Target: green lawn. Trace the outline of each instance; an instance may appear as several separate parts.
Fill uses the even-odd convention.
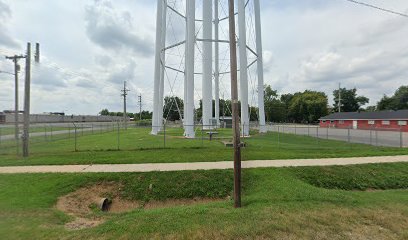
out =
[[[0,166],[25,165],[40,165],[47,164],[51,165],[70,164],[134,163],[159,163],[213,161],[226,161],[232,159],[232,152],[230,148],[226,148],[222,142],[231,139],[231,130],[218,130],[217,140],[209,141],[205,130],[203,134],[199,128],[196,133],[198,138],[193,140],[182,138],[182,129],[176,128],[166,129],[166,134],[155,136],[150,135],[150,128],[130,128],[126,131],[122,129],[118,134],[116,130],[109,132],[91,134],[91,132],[78,132],[77,143],[77,151],[75,151],[74,133],[67,135],[55,135],[53,141],[49,141],[50,136],[46,142],[43,137],[32,139],[31,150],[31,157],[25,160],[20,157],[16,157],[16,149],[13,141],[2,142],[0,146]],[[342,141],[324,140],[310,137],[287,134],[270,133],[263,135],[253,132],[251,138],[244,139],[247,145],[243,150],[242,154],[243,160],[262,160],[306,158],[306,159],[340,157],[380,156],[385,155],[399,155],[408,154],[408,149],[377,147],[360,144],[350,144]]]
[[[233,209],[231,200],[187,206],[170,207],[151,210],[137,209],[130,212],[121,214],[94,212],[90,216],[104,217],[108,221],[94,228],[74,231],[65,229],[64,224],[73,219],[54,208],[57,198],[84,186],[102,182],[119,182],[123,184],[121,192],[122,196],[131,199],[143,201],[200,197],[212,197],[223,198],[231,194],[232,184],[232,171],[205,171],[161,173],[93,174],[44,174],[0,175],[0,236],[5,239],[245,239],[408,239],[408,163],[403,163],[390,164],[332,167],[287,168],[252,169],[243,171],[243,209]],[[149,191],[151,184],[154,190]]]

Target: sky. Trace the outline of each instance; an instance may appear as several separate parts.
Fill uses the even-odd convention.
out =
[[[13,72],[13,63],[5,59],[5,55],[24,54],[27,42],[39,42],[41,46],[41,63],[32,65],[32,113],[55,112],[64,112],[68,114],[97,114],[104,108],[114,111],[121,111],[123,103],[120,90],[126,80],[130,91],[128,98],[128,111],[138,112],[137,96],[142,94],[142,105],[144,110],[152,110],[153,90],[156,2],[151,0],[35,0],[0,0],[0,71]],[[341,83],[342,87],[358,89],[358,93],[371,99],[369,105],[375,105],[385,94],[390,95],[408,80],[408,18],[395,15],[341,0],[261,0],[262,30],[265,70],[265,83],[270,85],[281,94],[307,90],[324,91],[332,104],[332,91]],[[0,110],[14,109],[14,77],[0,72]],[[174,15],[169,17],[167,45],[181,40],[185,30],[182,21]],[[363,0],[367,3],[408,14],[408,2],[403,0]],[[167,95],[183,96],[182,76],[168,72],[165,91]],[[169,52],[167,63],[172,66],[181,65],[182,46]],[[221,83],[221,96],[229,98],[229,76],[224,76]],[[20,103],[23,103],[24,74],[23,70],[20,74]],[[255,94],[255,81],[252,74],[250,78],[250,100]],[[198,76],[196,84],[196,101],[200,100],[201,84]],[[169,0],[169,4],[174,4],[182,10],[181,0]],[[222,59],[222,68],[228,69],[228,59]],[[195,57],[199,58],[200,48],[198,44]],[[221,30],[221,37],[226,36],[227,30]],[[225,11],[227,1],[221,0]],[[202,0],[198,0],[197,7],[202,6]],[[195,67],[200,71],[200,60]],[[249,34],[249,46],[252,39]],[[252,25],[248,23],[249,32]],[[222,56],[227,52],[220,51]],[[24,66],[22,59],[19,63]],[[249,12],[248,19],[252,16]]]

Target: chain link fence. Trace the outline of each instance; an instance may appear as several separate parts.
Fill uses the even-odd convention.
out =
[[[403,148],[408,146],[408,133],[404,132],[400,129],[385,129],[375,128],[364,130],[348,128],[349,129],[329,128],[324,128],[314,125],[305,125],[283,124],[270,124],[268,127],[268,131],[274,132],[278,134],[291,134],[303,136],[313,137],[317,139],[335,140],[344,142],[366,144],[374,146],[393,147],[398,147]]]
[[[183,136],[184,131],[182,124],[172,123],[166,123],[159,127],[161,129],[157,135],[150,135],[152,127],[150,123],[136,123],[110,122],[108,123],[86,123],[42,124],[32,124],[30,127],[30,153],[36,154],[40,154],[64,152],[108,151],[115,151],[122,150],[126,151],[135,150],[143,150],[173,148],[202,148],[215,144],[215,140],[228,142],[231,141],[232,135],[231,129],[226,129],[215,126],[205,125],[197,123],[193,126],[195,131],[195,138],[186,140]],[[14,133],[14,125],[2,125],[0,128],[0,155],[21,155],[22,136],[22,126],[20,126],[20,134],[16,140]]]
[[[151,134],[152,127],[150,123],[139,123],[130,122],[126,124],[122,122],[108,122],[104,123],[32,124],[30,128],[30,153],[38,155],[48,155],[78,152],[134,151],[138,150],[177,149],[170,154],[177,154],[178,150],[187,149],[202,149],[203,154],[211,154],[211,149],[220,150],[232,147],[232,129],[224,124],[222,127],[198,123],[193,126],[196,138],[190,139],[183,138],[184,131],[182,123],[168,122],[159,127],[161,131],[156,135]],[[250,135],[255,137],[249,139],[245,136],[241,136],[245,145],[244,152],[252,147],[262,146],[264,150],[279,152],[285,152],[279,150],[295,150],[304,149],[309,151],[325,149],[330,150],[339,150],[353,148],[354,143],[376,146],[397,147],[408,147],[408,133],[403,132],[398,129],[385,131],[380,129],[363,130],[349,129],[321,128],[315,125],[269,124],[266,129],[270,132],[266,135],[256,135],[259,126],[255,123],[241,125],[240,127],[250,129]],[[21,156],[21,128],[19,138],[15,138],[13,125],[0,125],[0,156]]]

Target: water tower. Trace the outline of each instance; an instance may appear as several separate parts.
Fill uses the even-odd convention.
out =
[[[184,107],[177,106],[184,126],[184,137],[189,138],[195,138],[195,120],[200,121],[203,126],[208,129],[215,124],[219,124],[220,116],[220,96],[229,96],[230,91],[228,82],[229,78],[229,68],[224,65],[229,63],[229,54],[225,54],[229,50],[228,31],[228,0],[157,0],[157,10],[154,83],[152,134],[156,135],[162,130],[164,99],[165,92],[171,95],[183,95]],[[249,136],[250,108],[250,94],[258,108],[257,116],[261,133],[265,131],[264,92],[264,74],[263,70],[260,7],[259,0],[237,0],[236,15],[238,32],[237,36],[239,65],[239,99],[241,103],[241,115],[240,119],[241,131],[244,136]],[[197,102],[202,99],[202,119],[195,118]],[[226,77],[226,82],[219,81]]]

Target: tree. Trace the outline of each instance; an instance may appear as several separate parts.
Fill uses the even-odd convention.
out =
[[[366,107],[365,111],[368,112],[373,112],[377,111],[377,107],[375,106],[370,106]]]
[[[289,94],[282,94],[280,98],[280,100],[284,106],[285,107],[284,110],[283,114],[285,115],[284,117],[284,121],[287,122],[295,121],[292,119],[290,119],[289,112],[289,107],[291,102],[294,97],[294,94],[287,93]]]
[[[163,118],[169,120],[167,121],[172,121],[181,120],[181,116],[180,116],[184,108],[184,104],[183,100],[176,96],[170,97],[172,96],[166,96],[164,100],[164,105]]]
[[[289,111],[289,116],[295,121],[301,123],[307,123],[316,122],[320,118],[328,114],[328,108],[327,110],[328,103],[328,99],[325,93],[321,92],[311,91],[308,90],[302,93],[296,93],[293,97],[290,102]]]
[[[257,107],[251,106],[249,111],[250,115],[250,121],[258,121],[259,108]]]
[[[110,114],[111,113],[107,110],[109,109],[103,109],[99,114],[102,116],[109,116]]]
[[[350,89],[342,88],[340,89],[341,97],[341,112],[355,112],[361,110],[361,107],[368,103],[369,101],[370,100],[366,97],[362,96],[357,96],[357,90],[356,88]],[[339,90],[334,90],[336,91],[333,91],[334,100],[333,111],[338,111],[339,99]]]
[[[384,95],[384,97],[378,102],[377,107],[378,110],[397,110],[408,109],[408,86],[400,86],[402,87],[398,88],[392,97],[387,97],[389,96]]]
[[[280,122],[285,121],[286,115],[286,109],[284,104],[278,99],[278,95],[277,91],[272,89],[271,86],[267,85],[269,86],[265,86],[264,95],[265,113],[266,121],[269,122]]]

